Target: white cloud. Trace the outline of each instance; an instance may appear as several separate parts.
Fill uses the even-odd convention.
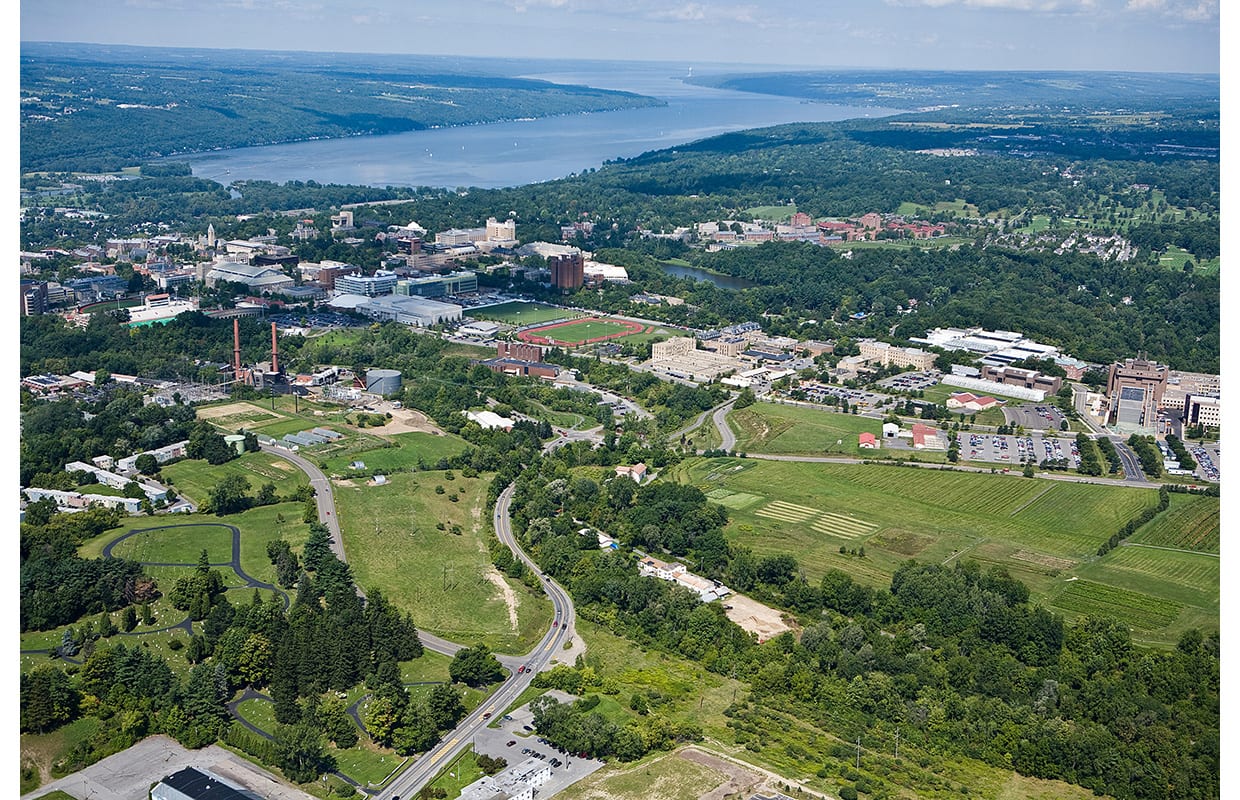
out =
[[[1219,16],[1219,5],[1218,0],[1128,0],[1126,7],[1127,11],[1158,13],[1171,18],[1196,22],[1217,20]]]
[[[1097,9],[1097,0],[886,0],[888,5],[907,7],[921,7],[940,8],[951,5],[958,5],[969,8],[993,9],[1018,11],[1075,13],[1091,11]],[[1163,0],[1135,0],[1139,2],[1160,2]]]

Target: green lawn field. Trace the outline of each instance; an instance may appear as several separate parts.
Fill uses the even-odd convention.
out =
[[[757,206],[748,208],[744,210],[743,214],[751,219],[759,219],[779,222],[788,221],[797,211],[797,207],[793,204],[788,205],[772,206]]]
[[[363,461],[367,473],[373,470],[406,470],[417,469],[420,461],[432,466],[441,458],[454,456],[464,451],[468,446],[465,441],[451,434],[443,435],[421,432],[407,432],[383,437],[359,433],[354,434],[338,443],[332,443],[317,447],[311,452],[329,474],[344,474],[352,471],[348,465],[354,461]]]
[[[878,454],[858,449],[858,434],[868,431],[881,439],[882,424],[880,420],[803,406],[758,403],[752,406],[730,412],[727,419],[737,438],[737,451],[779,454],[806,454],[821,455],[826,453],[852,455]],[[714,426],[709,418],[705,424]],[[919,458],[929,454],[919,453]]]
[[[400,608],[411,613],[418,627],[463,643],[484,642],[498,651],[524,652],[533,645],[551,622],[550,607],[545,598],[515,581],[505,581],[514,594],[518,624],[513,628],[503,593],[486,575],[493,574],[487,544],[492,535],[485,503],[488,480],[483,478],[447,480],[444,471],[394,474],[386,486],[367,486],[356,480],[334,488],[348,559],[357,583],[365,589],[376,585]],[[444,486],[444,494],[435,493],[435,486]],[[451,533],[453,525],[459,526],[460,534]],[[442,522],[446,530],[436,528]]]
[[[1145,525],[1129,538],[1128,543],[1176,548],[1218,554],[1220,550],[1221,531],[1219,498],[1174,493],[1170,495],[1169,510]]]
[[[254,495],[262,484],[269,482],[274,484],[279,495],[288,495],[298,487],[307,483],[304,473],[286,461],[276,456],[261,452],[245,453],[238,458],[220,465],[211,465],[202,460],[187,459],[163,467],[161,471],[166,483],[173,487],[178,495],[184,495],[197,504],[203,503],[208,497],[211,490],[225,477],[238,474],[246,478],[251,486],[250,494]]]
[[[1157,494],[1151,490],[1029,479],[1012,476],[924,470],[875,465],[845,465],[729,459],[693,459],[675,468],[674,478],[699,486],[713,500],[728,508],[731,520],[725,531],[730,540],[752,548],[756,554],[794,553],[811,582],[834,566],[873,586],[886,586],[894,570],[908,557],[931,563],[947,563],[961,557],[1003,566],[1043,600],[1057,605],[1062,592],[1069,591],[1070,612],[1083,607],[1079,588],[1064,589],[1073,578],[1136,593],[1165,609],[1141,619],[1143,641],[1172,644],[1186,626],[1218,626],[1218,558],[1131,546],[1117,549],[1100,560],[1096,548],[1143,508],[1156,504]],[[841,545],[850,550],[864,546],[865,557],[839,553]],[[1207,513],[1203,527],[1214,525]]]
[[[559,320],[571,317],[580,316],[580,312],[557,308],[543,304],[518,301],[514,301],[482,308],[470,309],[469,316],[479,319],[491,320],[511,325],[520,326]]]

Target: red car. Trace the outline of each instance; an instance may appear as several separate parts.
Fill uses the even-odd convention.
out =
[[[526,670],[526,665],[521,665],[518,669],[517,673],[520,674],[524,673]]]

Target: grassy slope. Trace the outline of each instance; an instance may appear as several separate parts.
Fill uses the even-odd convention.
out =
[[[207,499],[211,490],[225,477],[236,474],[242,475],[249,481],[251,488],[249,494],[254,495],[262,484],[269,482],[274,484],[279,495],[286,495],[294,491],[296,487],[308,483],[305,475],[287,462],[275,456],[260,452],[246,454],[238,458],[220,465],[211,465],[201,460],[185,460],[163,467],[161,472],[166,482],[173,486],[178,494],[182,494],[199,505]]]
[[[377,585],[399,607],[410,612],[418,626],[461,642],[482,641],[496,649],[522,653],[532,645],[551,622],[547,601],[517,582],[509,581],[518,599],[519,630],[510,628],[507,607],[494,585],[484,577],[491,564],[487,544],[492,532],[485,504],[488,481],[484,478],[446,480],[443,471],[393,475],[388,486],[369,487],[357,482],[350,486],[338,486],[335,491],[349,561],[358,584],[365,588]],[[437,522],[459,525],[464,533],[457,535],[436,529]],[[445,494],[435,494],[435,485],[443,485]],[[448,500],[452,493],[458,494],[458,503]]]
[[[799,406],[759,403],[747,408],[732,411],[727,418],[737,436],[737,450],[743,451],[779,454],[823,454],[829,452],[835,454],[858,455],[858,433],[869,432],[881,438],[882,421],[836,412]]]

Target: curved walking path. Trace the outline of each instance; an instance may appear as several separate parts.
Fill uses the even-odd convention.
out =
[[[113,551],[118,544],[134,536],[155,531],[189,527],[220,527],[228,529],[231,533],[232,556],[230,562],[212,562],[209,566],[231,568],[246,585],[233,588],[263,589],[275,592],[280,596],[286,610],[289,605],[289,598],[286,592],[275,585],[261,581],[247,574],[241,566],[241,555],[240,530],[235,526],[223,523],[182,523],[130,530],[114,539],[104,546],[101,553],[101,558],[115,558]],[[192,620],[188,615],[182,620],[163,627],[129,631],[119,631],[113,635],[128,637],[179,630],[183,630],[187,636],[193,636]],[[196,568],[197,563],[171,562],[144,562],[139,562],[143,566]],[[36,654],[52,652],[55,648],[21,649],[20,654]],[[80,660],[60,655],[66,662],[80,664]]]

